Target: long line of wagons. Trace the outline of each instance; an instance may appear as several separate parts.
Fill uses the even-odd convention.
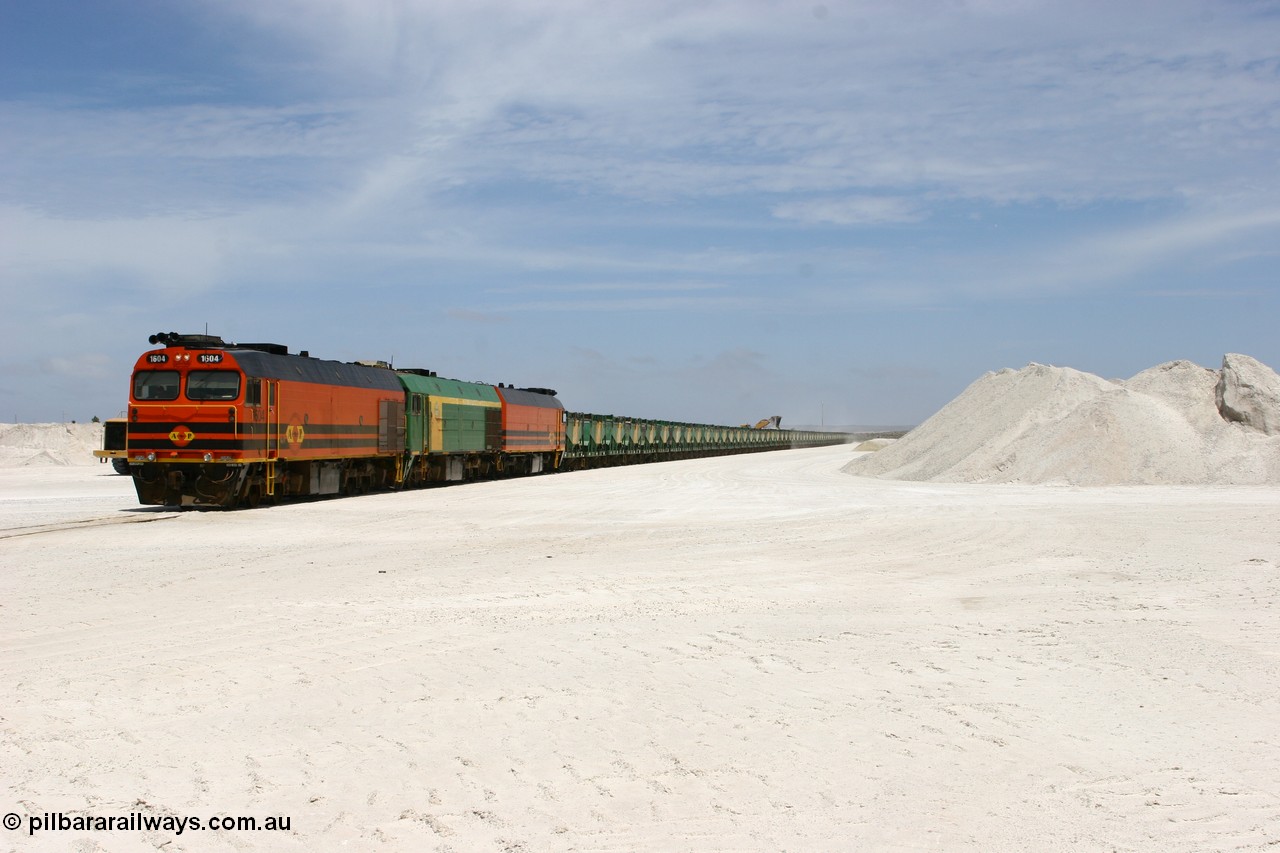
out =
[[[351,494],[445,482],[842,443],[848,436],[837,433],[706,425],[565,411],[554,390],[441,379],[433,371],[395,368],[380,362],[349,363],[313,358],[305,351],[291,355],[284,345],[261,343],[231,344],[210,335],[160,333],[149,340],[162,346],[142,354],[133,368],[127,416],[122,424],[110,423],[103,456],[131,474],[141,504],[208,507],[252,506],[295,496]]]

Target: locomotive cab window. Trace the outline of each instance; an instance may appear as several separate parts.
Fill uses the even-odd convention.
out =
[[[256,406],[261,405],[261,379],[250,378],[246,380],[245,397],[245,404],[251,406]]]
[[[165,370],[139,371],[134,375],[133,384],[133,398],[138,401],[165,401],[177,399],[179,390],[179,375],[177,371]]]
[[[208,400],[227,401],[237,399],[240,389],[240,372],[230,370],[215,370],[213,371],[190,371],[187,380],[187,398],[191,400]]]

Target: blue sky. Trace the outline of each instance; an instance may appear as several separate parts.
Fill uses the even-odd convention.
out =
[[[903,424],[920,423],[985,371],[1041,361],[1119,378],[1176,358],[1215,368],[1226,351],[1280,365],[1280,2],[945,0],[934,2],[503,2],[431,0],[6,0],[0,6],[0,276],[7,309],[0,320],[0,420],[49,421],[115,416],[125,405],[129,368],[154,331],[210,331],[232,341],[274,341],[336,360],[380,358],[458,378],[555,387],[569,409],[732,424],[783,414],[784,423]]]

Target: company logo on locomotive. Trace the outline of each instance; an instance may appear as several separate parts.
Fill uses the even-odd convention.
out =
[[[184,425],[179,425],[169,432],[168,437],[173,444],[179,447],[184,447],[191,443],[196,437],[195,433],[188,427]]]

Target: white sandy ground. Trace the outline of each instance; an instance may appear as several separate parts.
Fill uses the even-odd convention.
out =
[[[0,468],[0,812],[33,815],[289,816],[291,832],[0,832],[3,850],[592,851],[1273,851],[1280,841],[1280,487],[1077,487],[916,483],[858,478],[839,471],[855,455],[849,446],[634,467],[233,512],[169,512],[135,507],[129,481],[103,466]]]

